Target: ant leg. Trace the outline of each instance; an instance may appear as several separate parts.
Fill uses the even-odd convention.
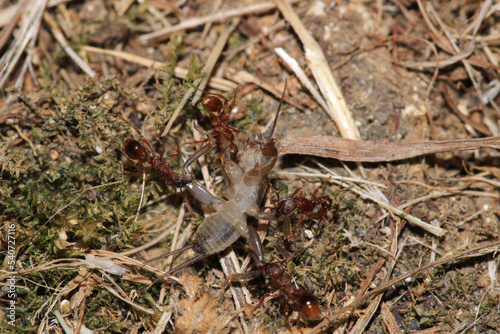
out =
[[[296,248],[294,241],[298,239],[296,238],[292,240],[286,237],[282,236],[279,236],[275,241],[274,246],[281,254],[285,259],[289,261],[293,260],[296,256],[297,255],[303,252],[302,250],[297,251]]]
[[[311,201],[314,201],[315,197],[317,194],[320,188],[321,187],[319,187],[315,189],[311,197]]]
[[[159,153],[158,153],[160,157],[163,157],[164,153],[165,155],[166,150],[160,137],[156,136],[155,135],[155,139],[159,142],[161,148],[161,152]],[[168,160],[168,157],[167,158]]]
[[[235,106],[236,96],[240,86],[238,85],[235,90],[234,93],[234,94],[230,109],[227,114],[229,114],[234,107]],[[226,104],[223,108],[222,110],[224,110],[228,108],[229,100],[226,99],[227,103]]]
[[[324,319],[325,319],[329,322],[332,327],[332,328],[336,328],[336,325],[327,317],[329,316],[325,313],[326,312],[322,310],[320,313],[323,318]]]
[[[289,318],[289,317],[291,313],[290,311],[288,302],[285,302],[285,309],[286,317],[285,315],[286,326],[289,331],[292,332],[290,323]],[[303,334],[301,329],[299,328],[301,334]],[[299,313],[299,320],[300,318],[300,311]],[[300,325],[298,326],[300,327]]]
[[[180,147],[177,145],[175,152],[176,153],[171,154],[166,157],[167,160],[170,159],[178,157],[180,154]]]
[[[299,189],[298,187],[290,197],[294,197],[295,195],[299,194],[298,197],[303,197],[303,190],[300,186]]]
[[[122,171],[123,174],[132,175],[136,175],[147,174],[152,168],[152,166],[149,167],[140,172],[131,172],[123,170]],[[144,162],[143,160],[142,162],[140,162],[136,165],[135,166],[136,168],[141,166]]]
[[[292,232],[291,233],[289,238],[286,239],[293,240],[294,236],[295,236],[295,232],[297,231],[301,224],[303,220],[303,215],[301,215],[301,216],[295,227],[294,227]]]
[[[268,297],[273,298],[283,295],[283,293],[279,290],[273,292],[269,292],[263,295],[258,304],[257,304],[252,312],[252,313],[256,311],[259,307],[263,305],[265,301],[265,299],[270,298]]]
[[[185,199],[185,206],[188,212],[192,217],[196,217],[198,216],[195,212],[194,207],[192,203],[192,198],[189,197],[186,193],[187,192],[181,192],[181,196]]]

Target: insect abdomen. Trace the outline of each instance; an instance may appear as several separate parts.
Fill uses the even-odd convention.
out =
[[[240,236],[231,222],[226,219],[219,213],[215,213],[208,216],[199,227],[195,235],[195,245],[194,250],[199,253],[210,255],[223,251],[237,240]]]

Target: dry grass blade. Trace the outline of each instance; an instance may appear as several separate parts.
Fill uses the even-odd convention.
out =
[[[283,48],[275,48],[275,52],[283,59],[296,75],[304,86],[304,87],[308,89],[312,95],[325,111],[328,112],[329,109],[326,103],[312,83],[307,77],[305,73],[296,60],[289,56]]]
[[[436,236],[441,237],[445,235],[446,231],[440,227],[427,223],[397,207],[393,206],[376,186],[367,187],[363,188],[353,182],[347,181],[349,185],[349,190],[357,194],[363,198],[369,199],[388,211],[392,214],[406,220],[410,223],[423,229],[431,233]],[[331,176],[336,176],[333,171],[323,165],[318,163],[319,166],[328,172]],[[342,181],[333,180],[330,182],[342,185]]]
[[[220,22],[235,17],[240,17],[245,15],[261,13],[268,11],[276,7],[276,5],[271,2],[264,2],[264,3],[252,5],[247,7],[220,12],[204,17],[187,19],[182,21],[180,24],[164,28],[149,34],[145,34],[140,37],[141,43],[148,44],[162,41],[168,38],[171,33],[192,28],[209,23],[216,22]]]
[[[70,46],[66,40],[61,30],[52,16],[48,12],[44,12],[44,19],[50,27],[53,34],[56,39],[61,46],[68,55],[87,75],[92,78],[96,76],[95,71],[87,64],[85,62]]]
[[[151,67],[156,69],[160,69],[166,67],[167,63],[156,61],[146,58],[142,57],[122,51],[110,50],[106,49],[102,49],[91,46],[83,46],[82,49],[89,52],[99,53],[113,56],[122,59],[147,67]],[[232,91],[238,86],[232,81],[221,78],[214,77],[210,77],[208,84],[212,88],[224,91]],[[176,66],[174,70],[174,76],[181,78],[185,78],[188,73],[188,69]]]
[[[208,59],[207,60],[202,73],[206,74],[206,77],[200,80],[195,80],[194,85],[202,89],[204,88],[213,69],[222,51],[228,40],[231,33],[236,27],[239,22],[239,19],[234,19],[231,23],[227,25],[219,37],[216,44],[212,50]],[[201,96],[201,91],[200,94],[196,93],[194,88],[189,88],[186,92],[182,100],[174,111],[167,124],[162,132],[162,137],[166,136],[170,130],[174,122],[189,99],[194,93],[195,95],[191,101],[192,105],[195,105]]]
[[[6,64],[7,66],[4,71],[0,76],[0,88],[3,86],[17,65],[19,59],[25,50],[26,47],[31,40],[37,38],[41,21],[47,2],[46,0],[39,1],[35,0],[32,2],[32,6],[31,10],[21,26],[20,30],[17,34],[13,43],[11,43],[8,49],[0,59],[0,64]]]
[[[289,3],[283,0],[275,0],[275,2],[285,18],[292,26],[303,44],[305,52],[305,56],[318,85],[329,107],[327,111],[330,116],[338,127],[342,137],[353,139],[360,139],[359,133],[355,124],[351,113],[348,108],[342,93],[334,78],[327,61],[321,48],[317,42],[310,34]]]
[[[404,143],[396,143],[353,140],[342,138],[326,136],[296,136],[286,136],[279,141],[278,146],[282,154],[302,154],[337,159],[343,161],[376,162],[392,161],[403,160],[424,155],[442,152],[449,152],[465,150],[471,150],[483,148],[489,148],[500,149],[500,137],[493,137],[456,140],[436,141],[423,141]]]
[[[389,334],[399,334],[400,330],[395,318],[395,316],[391,313],[389,308],[386,303],[382,303],[381,306],[381,313],[384,324],[386,329]]]
[[[282,96],[283,92],[276,88],[276,86],[265,81],[245,71],[239,71],[233,75],[233,79],[237,82],[241,84],[245,84],[252,83],[269,92],[277,98],[279,98]],[[294,99],[284,96],[284,101],[294,106],[300,110],[304,110],[304,107],[294,101]]]

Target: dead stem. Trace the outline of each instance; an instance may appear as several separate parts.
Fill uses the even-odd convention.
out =
[[[500,148],[500,137],[494,137],[437,141],[423,141],[403,143],[397,143],[354,140],[343,138],[324,136],[286,136],[278,141],[279,149],[282,154],[304,154],[321,157],[337,159],[343,161],[378,162],[404,160],[424,155],[437,153],[479,149],[482,148],[491,148],[496,149]]]

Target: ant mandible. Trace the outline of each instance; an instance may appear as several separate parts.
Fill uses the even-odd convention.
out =
[[[179,156],[179,152],[178,148],[176,154],[168,155],[165,159],[163,155],[165,151],[160,139],[158,139],[162,147],[163,153],[159,154],[154,151],[149,141],[143,136],[139,130],[127,121],[123,119],[127,123],[132,126],[137,133],[141,138],[145,146],[141,145],[141,143],[135,139],[129,138],[125,139],[124,144],[124,149],[122,150],[118,147],[130,160],[139,160],[135,167],[139,167],[146,163],[151,165],[144,171],[146,173],[153,169],[161,175],[165,182],[174,187],[179,188],[183,187],[190,183],[192,180],[179,173],[172,171],[168,162],[169,159]]]

